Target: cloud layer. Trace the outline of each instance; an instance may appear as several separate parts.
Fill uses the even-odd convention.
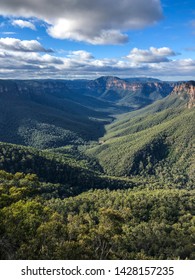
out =
[[[162,12],[160,0],[147,0],[147,5],[145,0],[121,0],[117,2],[113,0],[100,0],[96,1],[86,0],[76,0],[72,1],[68,0],[60,0],[56,1],[46,0],[8,0],[0,2],[0,10],[2,15],[15,16],[28,18],[29,17],[36,17],[48,23],[48,32],[52,37],[62,39],[72,39],[78,41],[84,41],[93,44],[120,44],[128,41],[128,36],[123,32],[133,29],[142,28],[152,24],[162,19]]]
[[[52,52],[52,50],[50,49],[45,49],[38,41],[34,40],[20,40],[15,38],[11,38],[7,37],[8,38],[0,38],[0,51],[2,48],[2,50],[18,52]]]
[[[174,51],[167,47],[159,48],[150,47],[150,49],[148,50],[144,50],[136,48],[133,49],[127,57],[129,59],[135,62],[136,63],[152,63],[167,62],[169,61],[169,57],[176,56],[176,54]]]
[[[13,38],[0,38],[0,78],[26,79],[35,78],[59,78],[63,79],[72,78],[95,78],[102,75],[112,75],[122,77],[149,76],[167,79],[179,79],[179,77],[186,77],[190,78],[195,71],[195,60],[190,59],[172,60],[168,57],[176,56],[175,52],[171,49],[166,47],[158,48],[151,47],[147,50],[132,49],[129,55],[117,59],[115,58],[107,58],[97,59],[90,53],[84,50],[68,51],[64,57],[60,57],[53,53],[49,54],[47,49],[45,49],[37,40],[25,41]]]

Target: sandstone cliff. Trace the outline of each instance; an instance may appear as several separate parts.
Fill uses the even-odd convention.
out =
[[[195,107],[195,81],[188,81],[190,82],[183,83],[176,86],[174,88],[172,92],[172,94],[177,94],[180,98],[189,100],[187,102],[187,107],[190,108]]]
[[[104,76],[92,81],[87,84],[87,88],[88,94],[110,101],[116,102],[121,105],[131,106],[137,108],[139,108],[150,104],[155,101],[163,98],[170,94],[176,84],[159,81],[139,82],[141,81],[127,81],[116,77]]]

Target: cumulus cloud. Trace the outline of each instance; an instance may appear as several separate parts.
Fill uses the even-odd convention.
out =
[[[18,20],[14,20],[12,21],[12,25],[15,26],[22,28],[28,28],[34,30],[36,30],[36,28],[34,24],[28,21],[23,20],[19,19]]]
[[[53,73],[60,73],[61,66],[64,65],[64,61],[57,57],[47,54],[34,53],[24,52],[25,53],[18,52],[0,51],[0,78],[17,78],[21,79],[22,78],[26,79],[33,78],[39,78],[41,72],[43,77],[47,78],[48,72],[50,73],[50,77],[53,77]]]
[[[62,19],[58,19],[55,24],[47,29],[48,34],[52,37],[59,39],[72,39],[76,41],[83,41],[96,45],[117,44],[123,44],[128,42],[128,37],[126,34],[122,34],[119,30],[100,30],[100,31],[96,33],[94,28],[85,32],[84,31],[81,22],[81,28],[78,30],[77,26],[76,29],[73,22],[71,25],[71,21],[64,20]]]
[[[162,12],[160,0],[147,0],[147,5],[145,0],[122,0],[118,3],[113,0],[100,0],[96,1],[86,0],[76,0],[72,1],[68,0],[60,0],[56,1],[46,0],[7,0],[0,3],[0,10],[2,15],[24,17],[35,17],[45,21],[49,24],[48,33],[53,37],[61,39],[70,39],[88,42],[92,44],[120,44],[128,41],[128,37],[124,32],[128,30],[146,27],[147,26],[153,24],[162,19]]]
[[[88,41],[90,43],[97,45],[102,45],[111,44],[115,45],[116,44],[123,44],[128,42],[129,41],[128,36],[129,35],[123,34],[118,30],[102,30],[100,33],[100,35],[95,37],[91,39],[85,40]]]
[[[170,56],[176,56],[175,52],[169,48],[165,47],[161,48],[156,48],[152,47],[147,50],[132,49],[129,56],[118,58],[96,58],[90,53],[84,50],[80,50],[65,52],[64,56],[55,54],[45,53],[48,51],[37,41],[24,41],[13,38],[0,38],[0,78],[17,78],[21,79],[40,78],[58,78],[62,79],[71,78],[95,78],[102,75],[110,75],[122,77],[141,76],[149,76],[167,79],[171,80],[186,77],[186,79],[193,79],[192,75],[195,71],[195,60],[191,59],[172,60],[166,59]]]
[[[24,62],[26,64],[36,64],[41,67],[43,66],[46,67],[52,65],[63,65],[64,63],[62,59],[48,54],[41,55],[36,53],[31,54],[27,53],[26,52],[25,57],[23,53],[23,59],[22,56],[19,56],[20,60]],[[14,56],[13,57],[14,59]]]
[[[0,38],[0,49],[6,50],[9,51],[26,52],[52,52],[52,50],[50,49],[45,49],[38,41],[34,40],[20,40],[15,38],[11,38],[7,37],[8,38]]]
[[[144,50],[136,48],[132,49],[130,53],[127,57],[127,58],[136,63],[153,63],[166,62],[170,61],[169,57],[176,56],[176,53],[172,50],[171,49],[166,47],[158,48],[150,47],[149,50]]]
[[[92,59],[94,58],[92,54],[83,50],[80,50],[76,51],[71,51],[68,56],[68,57],[82,60],[87,60]]]

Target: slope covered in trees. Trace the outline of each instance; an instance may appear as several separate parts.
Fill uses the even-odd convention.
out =
[[[137,93],[130,92],[125,96],[124,88],[125,82],[116,78],[105,77],[94,81],[0,81],[0,138],[0,182],[0,259],[195,259],[194,248],[195,225],[194,212],[195,197],[194,186],[195,155],[194,151],[195,143],[194,84],[190,82],[186,84],[178,84],[170,96],[164,97],[169,93],[158,92],[156,97],[154,92],[144,92],[144,102],[139,103],[140,108],[156,99],[160,100],[139,110],[132,111],[132,103]],[[158,81],[150,81],[146,86],[145,81],[139,81],[137,88],[153,88]],[[100,89],[95,92],[95,86],[100,83]]]
[[[183,176],[183,182],[190,180],[194,180],[194,171],[195,157],[194,153],[195,129],[194,125],[195,119],[194,108],[190,109],[186,107],[186,100],[175,95],[172,95],[143,109],[121,116],[119,120],[107,126],[105,135],[101,140],[99,145],[90,149],[88,153],[98,159],[105,172],[110,175],[120,176],[143,175],[154,175],[158,177],[163,175],[170,179],[169,175],[176,176],[175,181],[181,175],[180,180]]]
[[[91,140],[95,140],[104,134],[104,125],[112,120],[108,113],[101,111],[101,108],[109,108],[109,104],[94,98],[89,99],[82,97],[82,102],[76,99],[78,97],[67,88],[65,82],[55,81],[0,81],[0,141],[5,142],[35,147],[40,149],[58,147],[73,143],[79,144]],[[100,110],[95,110],[97,106]]]
[[[194,191],[171,189],[156,189],[147,187],[143,190],[123,190],[118,191],[96,190],[63,200],[55,197],[55,185],[40,183],[35,175],[25,175],[21,173],[11,174],[0,171],[1,184],[0,189],[0,216],[1,220],[0,229],[0,259],[7,259],[187,259],[194,259],[194,219],[193,215],[194,207]],[[48,197],[48,189],[52,194],[53,198]]]
[[[169,84],[155,83],[135,84],[139,88],[133,91],[134,84],[115,78],[114,79],[114,84],[110,85],[111,78],[103,77],[99,80],[91,81],[39,80],[20,81],[14,80],[0,80],[0,141],[5,142],[35,147],[40,149],[60,147],[70,144],[81,144],[91,140],[96,140],[105,134],[104,126],[113,120],[113,115],[120,114],[132,110],[135,104],[139,107],[144,106],[152,102],[169,94],[172,88]],[[105,93],[101,92],[104,88]],[[110,90],[105,88],[109,86]],[[121,101],[126,98],[125,102]],[[119,98],[115,98],[116,94]]]
[[[125,188],[131,188],[142,183],[138,180],[133,180],[124,178],[110,177],[104,174],[101,167],[96,160],[77,153],[77,158],[63,152],[40,151],[34,148],[26,147],[10,144],[0,143],[0,169],[13,174],[19,172],[26,174],[34,174],[39,178],[41,182],[46,182],[54,184],[59,184],[60,190],[59,198],[66,197],[78,194],[84,191],[92,189],[101,189],[108,188],[112,189]]]

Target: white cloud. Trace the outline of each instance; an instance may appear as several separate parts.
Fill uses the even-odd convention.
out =
[[[45,49],[38,41],[34,40],[20,40],[15,38],[11,38],[7,37],[8,38],[0,38],[0,49],[6,50],[9,51],[27,52],[52,52],[52,50],[50,49]]]
[[[128,40],[128,35],[124,34],[123,34],[118,30],[102,30],[100,33],[100,35],[95,37],[92,39],[88,39],[88,42],[96,45],[100,45],[113,44],[113,45],[118,44],[122,44],[127,43],[129,39]],[[87,42],[87,39],[86,40]]]
[[[57,20],[55,25],[51,26],[47,29],[48,34],[52,37],[59,39],[72,39],[76,41],[83,41],[96,45],[117,44],[123,44],[128,42],[128,37],[126,34],[122,34],[119,30],[100,30],[100,32],[96,34],[94,28],[93,28],[89,31],[85,33],[82,29],[78,30],[75,30],[77,27],[70,21],[59,19],[61,20]],[[82,22],[81,25],[82,27]]]
[[[68,57],[77,59],[82,60],[87,60],[92,59],[94,58],[92,54],[83,50],[79,50],[77,51],[73,51],[69,52],[69,53]]]
[[[50,72],[50,77],[52,77],[54,72],[60,72],[60,66],[64,65],[64,61],[61,59],[57,57],[46,54],[42,55],[38,53],[33,53],[23,52],[25,53],[17,52],[19,53],[14,52],[10,52],[4,51],[4,53],[0,53],[0,77],[3,78],[3,77],[8,78],[19,78],[19,79],[23,78],[27,79],[32,78],[39,78],[40,76],[40,72],[42,73],[42,77],[47,77],[47,73]],[[10,70],[10,74],[9,76],[9,72]]]
[[[17,39],[10,38],[0,39],[0,78],[17,78],[21,79],[40,78],[59,78],[63,79],[70,78],[95,78],[102,75],[110,75],[122,77],[148,76],[161,78],[166,80],[183,79],[193,79],[193,73],[195,73],[195,60],[191,59],[170,60],[166,61],[166,57],[176,54],[174,51],[168,48],[150,48],[149,56],[153,55],[154,56],[160,58],[161,62],[157,63],[153,56],[153,61],[154,62],[146,63],[146,59],[138,60],[134,60],[127,58],[105,58],[97,59],[90,53],[84,50],[71,51],[65,53],[64,57],[59,57],[53,54],[41,53],[43,47],[35,44],[30,41],[21,41]],[[147,50],[134,49],[130,52],[136,54],[140,53],[143,56],[148,54]]]
[[[22,17],[28,18],[31,17],[35,17],[45,21],[49,24],[48,33],[55,38],[64,39],[71,39],[79,41],[83,41],[94,44],[120,44],[128,41],[128,37],[124,32],[132,29],[143,28],[149,25],[153,24],[162,19],[162,12],[160,0],[147,0],[147,4],[145,0],[121,0],[118,3],[114,0],[100,0],[96,1],[88,0],[76,0],[72,1],[68,0],[60,0],[56,1],[46,0],[16,0],[7,0],[0,3],[0,10],[2,15]]]
[[[171,49],[166,47],[158,48],[150,47],[149,50],[144,50],[136,48],[132,49],[130,53],[127,57],[129,59],[133,62],[138,63],[153,63],[166,62],[170,61],[169,58],[169,57],[176,56],[176,53],[172,50]]]
[[[15,26],[22,28],[28,28],[34,30],[36,30],[36,28],[34,24],[28,21],[23,20],[19,19],[18,20],[14,20],[12,21],[12,25]]]

